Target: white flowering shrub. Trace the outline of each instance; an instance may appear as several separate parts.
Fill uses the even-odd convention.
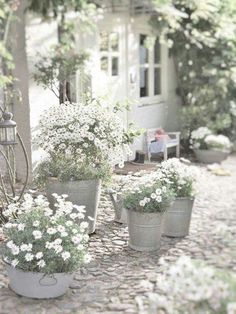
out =
[[[231,149],[232,145],[228,137],[227,137],[223,135],[212,135],[214,134],[206,136],[205,140],[204,140],[209,150],[210,149],[215,149],[224,151],[228,151]]]
[[[161,174],[154,172],[142,177],[134,183],[130,185],[130,187],[126,186],[126,191],[124,194],[124,206],[126,209],[141,212],[163,212],[167,209],[174,197],[173,193],[169,186],[168,180],[163,179],[161,182],[160,178]]]
[[[199,127],[199,128],[191,132],[191,136],[190,143],[192,144],[192,148],[199,149],[207,149],[207,147],[205,141],[204,141],[206,137],[207,136],[212,134],[212,131],[206,127]]]
[[[86,253],[87,249],[88,236],[86,232],[88,226],[87,222],[83,221],[84,215],[84,206],[77,206],[66,200],[66,195],[59,196],[55,193],[56,203],[56,212],[49,208],[49,204],[46,198],[41,195],[34,199],[30,194],[25,194],[23,202],[19,203],[10,204],[3,214],[7,217],[8,221],[3,227],[3,231],[6,239],[3,255],[6,262],[25,271],[40,272],[48,274],[56,273],[71,272],[75,271],[82,264],[90,261],[90,256]]]
[[[235,298],[236,289],[235,291],[236,277],[232,274],[223,274],[212,267],[203,262],[190,260],[192,259],[186,256],[182,256],[162,274],[157,275],[156,287],[159,293],[153,293],[149,295],[150,303],[150,307],[154,313],[174,314],[191,313],[207,313],[212,314],[235,313],[236,305],[233,301]]]
[[[182,163],[179,159],[175,158],[171,158],[166,161],[163,161],[159,167],[158,165],[157,171],[161,172],[164,178],[168,179],[169,184],[175,195],[175,197],[194,197],[196,192],[195,189],[195,184],[198,173],[198,171],[196,167]]]
[[[192,148],[197,149],[213,149],[223,151],[230,151],[232,144],[229,139],[229,138],[223,135],[217,135],[213,134],[213,132],[206,127],[201,127],[197,129],[193,131],[192,130],[190,143],[192,144]]]
[[[86,104],[76,103],[66,103],[59,105],[54,105],[47,110],[41,118],[40,123],[40,133],[38,141],[40,146],[47,152],[50,157],[50,161],[55,164],[60,163],[55,172],[59,172],[56,176],[60,176],[60,168],[69,169],[69,173],[72,175],[72,179],[76,179],[81,172],[85,175],[92,176],[96,176],[97,172],[102,169],[112,167],[118,163],[121,168],[124,164],[125,158],[125,154],[129,154],[130,150],[126,140],[126,132],[122,120],[110,109],[95,101],[91,101]],[[53,169],[52,165],[49,170]]]

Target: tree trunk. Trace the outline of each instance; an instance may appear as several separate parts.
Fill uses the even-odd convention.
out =
[[[14,60],[15,67],[13,71],[13,75],[16,80],[14,83],[14,88],[19,90],[21,94],[21,100],[15,97],[13,107],[14,118],[17,123],[17,129],[22,138],[24,142],[29,159],[30,167],[30,180],[32,177],[31,140],[30,114],[29,95],[29,88],[28,79],[29,75],[28,71],[26,49],[25,24],[25,15],[27,3],[27,0],[20,0],[19,6],[16,12],[15,11],[16,18],[11,28],[12,49],[12,53]],[[26,175],[26,165],[23,153],[19,144],[16,147],[16,152],[17,178],[23,180],[25,179]]]

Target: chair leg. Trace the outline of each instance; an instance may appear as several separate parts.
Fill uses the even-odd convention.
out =
[[[167,147],[165,147],[164,150],[164,160],[166,161],[168,157]]]
[[[176,148],[176,157],[179,158],[180,158],[180,145],[177,145]]]

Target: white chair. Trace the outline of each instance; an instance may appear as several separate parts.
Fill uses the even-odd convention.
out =
[[[163,145],[164,160],[167,160],[168,158],[168,148],[175,147],[176,147],[176,157],[179,158],[180,156],[180,132],[166,132],[167,136],[168,134],[168,139],[165,139]],[[146,132],[146,143],[148,158],[149,162],[151,159],[151,153],[149,148],[151,143],[155,138],[155,136],[156,130],[159,128],[154,128],[150,129],[147,129]]]

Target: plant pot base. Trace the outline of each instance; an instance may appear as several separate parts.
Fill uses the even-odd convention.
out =
[[[128,243],[128,246],[132,249],[136,251],[145,252],[147,252],[156,251],[160,249],[160,245],[159,245],[156,247],[146,247],[136,246],[130,243],[130,240]]]
[[[220,163],[228,157],[229,153],[230,152],[225,152],[214,150],[207,150],[195,149],[194,152],[196,157],[199,162],[207,164]]]
[[[60,297],[66,293],[73,279],[73,274],[62,273],[58,273],[51,275],[45,275],[41,273],[26,272],[19,269],[13,267],[7,264],[6,266],[9,279],[10,283],[9,284],[10,289],[18,295],[30,298],[37,299],[47,299]]]

